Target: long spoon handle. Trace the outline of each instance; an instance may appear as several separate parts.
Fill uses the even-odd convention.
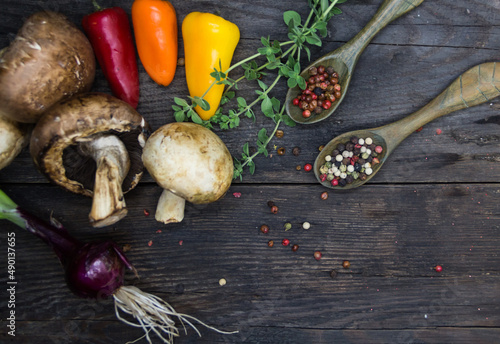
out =
[[[490,62],[477,65],[461,75],[453,82],[440,94],[425,106],[409,116],[391,124],[375,129],[373,129],[386,139],[387,149],[390,152],[405,138],[420,127],[437,118],[452,112],[484,103],[500,95],[500,62],[497,69],[496,62]]]
[[[358,34],[336,51],[337,54],[338,52],[349,67],[354,67],[361,53],[377,33],[388,24],[402,15],[408,12],[421,4],[425,0],[385,0],[379,8],[377,12],[362,30]]]

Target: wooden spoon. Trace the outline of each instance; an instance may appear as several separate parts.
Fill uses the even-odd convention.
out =
[[[496,72],[496,61],[478,65],[470,69],[461,75],[440,94],[425,106],[407,117],[387,125],[371,129],[358,130],[345,133],[332,139],[322,150],[316,159],[314,165],[314,170],[316,177],[321,184],[332,189],[349,189],[361,186],[373,177],[380,169],[385,161],[395,148],[407,137],[416,130],[434,119],[452,112],[486,102],[500,95],[500,68]],[[339,143],[347,143],[353,135],[359,138],[371,137],[375,145],[383,146],[383,152],[378,155],[379,163],[372,166],[373,173],[364,180],[357,179],[343,187],[339,186],[332,186],[329,181],[321,182],[319,169],[325,162],[325,157],[335,149]]]
[[[314,114],[307,118],[302,117],[302,111],[299,107],[292,104],[293,99],[303,91],[298,86],[289,89],[285,100],[287,113],[297,123],[305,124],[316,123],[330,116],[340,104],[345,96],[353,73],[354,68],[362,52],[375,35],[388,24],[400,16],[420,5],[425,0],[385,0],[380,7],[374,16],[362,30],[353,38],[341,47],[334,51],[325,55],[314,62],[301,72],[301,76],[307,80],[309,77],[309,67],[323,65],[325,68],[331,66],[339,75],[339,83],[342,88],[342,94],[341,98],[336,100],[328,110],[323,110],[322,114]]]

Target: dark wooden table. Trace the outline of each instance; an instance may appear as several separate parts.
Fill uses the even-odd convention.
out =
[[[139,281],[128,275],[127,282],[163,298],[179,310],[224,330],[239,330],[239,334],[223,335],[201,328],[201,338],[192,330],[175,340],[179,343],[496,343],[500,340],[500,111],[498,99],[442,117],[413,134],[399,146],[376,177],[365,186],[351,191],[334,192],[319,185],[312,172],[296,171],[296,166],[314,162],[320,146],[344,131],[383,125],[402,118],[425,105],[463,72],[482,62],[500,61],[500,0],[426,0],[422,5],[387,26],[368,46],[358,62],[347,96],[335,115],[320,123],[292,128],[281,126],[285,136],[271,140],[271,156],[257,158],[255,175],[246,172],[241,182],[236,179],[223,199],[203,207],[187,204],[184,222],[166,226],[155,221],[153,214],[161,190],[147,173],[137,188],[126,195],[129,215],[114,226],[94,230],[87,221],[91,200],[50,184],[36,171],[27,150],[0,173],[0,187],[24,208],[48,220],[51,213],[81,240],[110,239],[132,248],[126,253],[141,275]],[[141,337],[142,331],[117,321],[111,300],[98,302],[79,299],[68,291],[57,257],[44,243],[3,220],[0,238],[0,342],[19,343],[122,343]],[[241,37],[233,62],[253,54],[260,47],[260,36],[281,40],[288,39],[281,13],[292,8],[304,16],[308,13],[307,1],[173,1],[180,22],[191,10],[217,13],[239,25]],[[3,0],[0,15],[0,46],[6,46],[30,13],[45,9],[63,12],[76,24],[93,9],[89,0]],[[155,129],[174,120],[171,108],[174,96],[186,97],[185,71],[179,66],[174,82],[166,88],[155,84],[140,65],[141,101],[138,110]],[[343,45],[364,27],[383,1],[379,0],[351,0],[340,6],[344,13],[331,20],[323,47],[311,49],[314,59]],[[273,129],[273,124],[258,111],[256,123],[245,119],[237,129],[217,132],[234,156],[239,156],[244,142],[254,145],[259,128]],[[16,231],[15,293],[16,337],[7,335],[7,232]],[[93,90],[110,92],[99,69]],[[102,1],[103,6],[120,5],[130,14],[131,1]],[[280,244],[285,237],[301,247],[295,253]],[[273,95],[283,102],[287,86],[281,83]],[[250,83],[239,91],[241,96],[250,97],[256,86]],[[280,210],[272,215],[267,204],[272,199]],[[258,230],[263,223],[272,229],[266,236]],[[312,255],[317,249],[324,255],[318,262]],[[282,157],[275,153],[280,146],[287,150]],[[302,149],[299,157],[291,154],[294,147]],[[309,231],[301,228],[304,221],[312,223]],[[285,233],[284,223],[291,223],[293,228]],[[270,238],[276,243],[272,249],[266,245]],[[330,194],[325,201],[320,196],[324,190]],[[347,269],[341,265],[345,259],[351,263]],[[434,270],[436,264],[443,267],[442,273]],[[184,48],[179,38],[180,57]]]

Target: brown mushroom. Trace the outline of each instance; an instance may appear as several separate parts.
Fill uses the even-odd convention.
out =
[[[171,223],[183,221],[184,216],[185,200],[197,204],[209,203],[217,200],[225,194],[231,183],[233,175],[233,163],[231,155],[223,142],[216,134],[200,125],[192,123],[171,123],[163,126],[154,132],[148,140],[144,148],[142,157],[144,165],[150,174],[160,186],[164,189],[157,206],[155,217],[158,222]]]
[[[39,121],[33,130],[30,145],[30,152],[38,168],[48,179],[70,191],[93,197],[92,209],[89,216],[90,221],[94,227],[101,227],[113,224],[125,216],[127,211],[123,194],[136,186],[143,174],[143,165],[141,159],[141,154],[149,132],[149,126],[141,115],[127,103],[107,94],[95,93],[81,94],[50,108]]]
[[[2,169],[11,163],[14,158],[19,154],[29,141],[29,136],[31,128],[31,125],[22,124],[0,116],[0,169]]]
[[[95,74],[95,57],[90,43],[82,31],[81,31],[62,14],[42,11],[34,14],[27,19],[15,38],[10,45],[0,52],[0,115],[19,122],[35,123],[49,107],[61,100],[66,99],[77,93],[89,91],[93,82]]]

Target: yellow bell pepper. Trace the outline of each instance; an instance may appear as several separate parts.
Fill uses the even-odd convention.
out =
[[[223,72],[227,70],[230,66],[234,51],[239,41],[240,35],[239,28],[234,24],[214,14],[197,12],[192,12],[185,17],[182,24],[182,34],[184,42],[186,81],[191,97],[202,97],[210,104],[210,108],[207,112],[199,106],[194,107],[196,111],[203,120],[209,120],[215,113],[220,103],[225,85],[214,85],[205,96],[204,94],[215,80],[210,74],[214,72],[214,68],[219,69]]]

